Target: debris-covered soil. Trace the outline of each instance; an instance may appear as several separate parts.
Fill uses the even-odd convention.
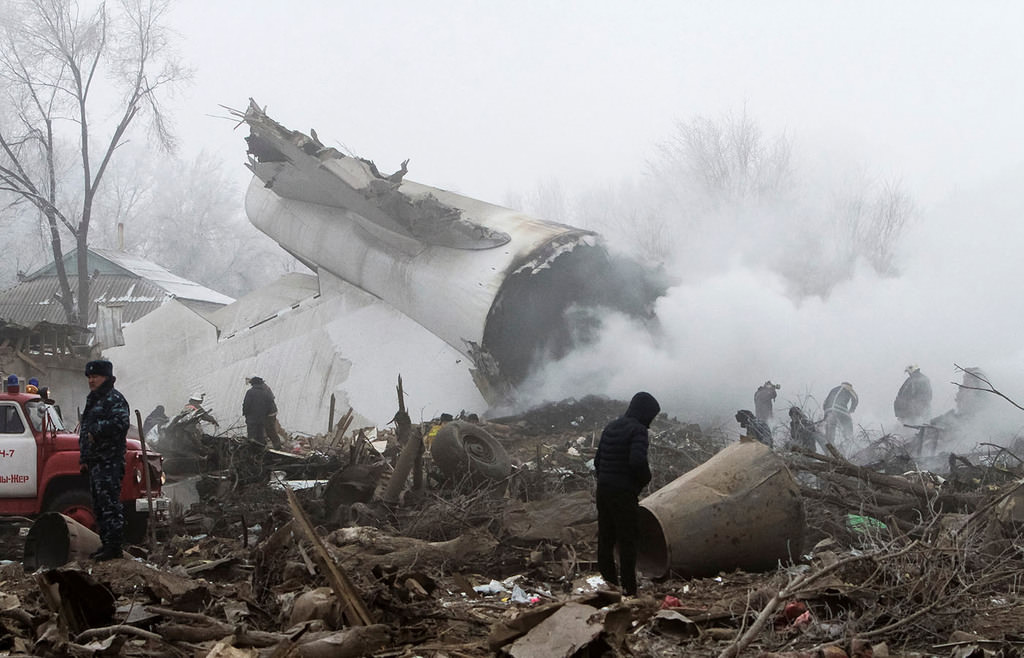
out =
[[[1024,564],[1019,528],[1024,519],[1024,465],[1011,451],[994,446],[973,455],[947,455],[943,473],[918,471],[896,437],[884,437],[873,445],[876,462],[854,464],[837,451],[819,455],[775,446],[798,483],[807,521],[802,549],[765,574],[726,569],[710,577],[641,579],[640,596],[626,599],[599,579],[595,563],[596,525],[591,464],[601,427],[625,409],[625,402],[590,397],[550,404],[520,416],[492,419],[456,418],[499,444],[480,439],[475,459],[491,463],[507,457],[510,475],[494,481],[469,468],[459,480],[431,459],[430,445],[440,435],[431,424],[351,431],[343,421],[333,436],[292,439],[283,451],[264,454],[255,472],[248,461],[242,475],[228,451],[179,485],[195,487],[194,503],[174,506],[150,546],[132,547],[123,560],[74,563],[26,574],[20,560],[27,520],[11,521],[0,528],[0,543],[7,559],[0,568],[0,650],[12,655],[309,656],[834,656],[1017,656],[1024,645],[1024,601],[1019,593]],[[707,461],[731,442],[725,435],[661,416],[651,425],[652,492]]]

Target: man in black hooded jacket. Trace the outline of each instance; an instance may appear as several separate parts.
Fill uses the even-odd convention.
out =
[[[638,519],[638,498],[641,491],[652,479],[648,461],[648,427],[660,411],[660,405],[652,395],[646,392],[638,392],[633,397],[625,414],[607,425],[602,433],[594,461],[597,480],[596,500],[598,515],[598,567],[605,581],[613,585],[621,585],[624,593],[631,596],[637,593],[636,570]],[[617,571],[614,552],[616,545],[619,551],[619,567]]]

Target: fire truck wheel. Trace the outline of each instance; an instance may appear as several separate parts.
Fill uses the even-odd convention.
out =
[[[91,495],[87,489],[70,489],[56,495],[47,506],[47,511],[55,511],[70,517],[82,525],[95,532],[97,530],[96,519],[92,507]]]
[[[438,467],[447,477],[455,479],[469,474],[498,482],[507,477],[511,471],[511,463],[508,453],[501,444],[479,426],[464,421],[452,421],[445,424],[436,435],[430,445],[431,456]]]

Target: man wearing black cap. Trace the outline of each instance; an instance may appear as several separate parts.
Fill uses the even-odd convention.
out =
[[[641,491],[652,479],[648,461],[648,427],[660,411],[660,405],[652,395],[646,392],[640,392],[634,395],[625,414],[607,425],[601,436],[594,462],[597,479],[596,499],[598,514],[598,565],[601,575],[608,584],[621,585],[625,595],[635,596],[637,592],[636,570],[638,519],[638,497]],[[617,571],[614,552],[616,545],[619,551],[619,568]]]
[[[83,471],[88,471],[93,506],[103,546],[91,556],[96,560],[103,561],[122,557],[124,517],[120,496],[125,469],[126,438],[130,423],[130,408],[123,395],[113,387],[115,382],[111,361],[95,360],[87,363],[85,371],[90,389],[82,415],[80,430],[80,461]]]
[[[268,434],[272,431],[274,432],[273,441],[276,447],[280,448],[276,434],[276,427],[271,431],[269,427],[269,417],[278,412],[274,396],[261,377],[254,376],[249,379],[250,387],[243,399],[242,414],[245,418],[248,439],[265,446]]]

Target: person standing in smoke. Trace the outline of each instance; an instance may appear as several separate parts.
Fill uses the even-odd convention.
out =
[[[773,416],[773,403],[777,396],[777,391],[781,386],[777,384],[773,384],[769,379],[755,391],[754,398],[754,412],[757,419],[767,422],[771,420]]]
[[[749,439],[756,440],[772,448],[774,447],[773,436],[770,428],[766,422],[758,418],[750,410],[739,410],[735,416],[736,420],[746,432],[745,436]]]
[[[966,418],[975,417],[985,409],[990,399],[990,394],[987,390],[991,388],[986,374],[979,367],[969,367],[963,369],[962,383],[958,386],[955,398],[956,412],[959,416]]]
[[[852,413],[856,410],[859,400],[850,382],[843,382],[838,386],[834,387],[827,396],[823,405],[824,413],[826,439],[828,443],[834,443],[836,430],[838,427],[844,439],[852,438],[853,432]]]
[[[793,406],[789,409],[790,425],[790,439],[791,445],[810,452],[817,452],[817,445],[822,442],[821,434],[818,431],[814,422],[809,419],[799,407]]]
[[[602,433],[594,460],[594,465],[597,482],[596,499],[598,515],[598,565],[602,578],[611,585],[620,585],[626,595],[635,596],[637,592],[636,570],[639,494],[652,478],[648,460],[648,428],[660,411],[660,405],[650,393],[638,392],[633,397],[624,415],[608,423]],[[616,569],[615,550],[618,546],[619,565]]]
[[[930,406],[932,398],[932,390],[929,379],[923,374],[917,365],[909,365],[905,370],[907,378],[900,388],[894,401],[894,412],[896,417],[903,425],[920,425],[930,414]]]

